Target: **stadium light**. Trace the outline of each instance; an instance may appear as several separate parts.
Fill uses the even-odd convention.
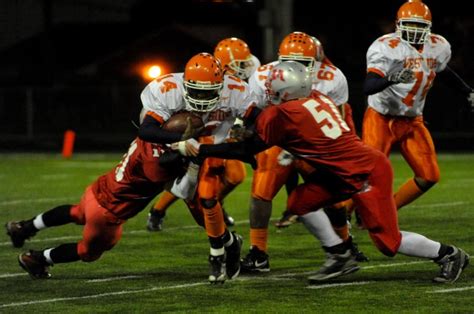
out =
[[[153,65],[149,67],[147,71],[147,74],[149,78],[154,79],[160,76],[162,72],[161,67],[157,65]]]
[[[145,82],[149,82],[169,72],[169,70],[166,63],[164,63],[160,60],[149,60],[137,63],[134,68],[134,73],[138,74]]]

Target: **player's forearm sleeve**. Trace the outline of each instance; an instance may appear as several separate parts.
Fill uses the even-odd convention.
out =
[[[371,95],[379,92],[383,90],[392,84],[391,82],[387,80],[387,78],[380,76],[380,75],[373,72],[368,72],[366,78],[364,82],[363,91],[365,95]]]
[[[161,124],[156,120],[150,116],[146,116],[140,126],[138,133],[138,137],[143,140],[149,142],[161,144],[177,142],[181,140],[181,134],[177,133],[171,132],[166,131],[161,128]]]
[[[266,149],[267,145],[259,138],[253,138],[253,139],[241,142],[226,143],[215,145],[210,145],[204,144],[200,145],[199,150],[199,157],[215,157],[225,159],[236,159],[241,160],[246,162],[250,162],[255,154]]]

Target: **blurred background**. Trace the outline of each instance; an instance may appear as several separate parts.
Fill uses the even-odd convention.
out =
[[[365,75],[365,55],[368,47],[378,37],[394,30],[394,21],[402,0],[372,1],[250,0],[176,0],[172,1],[154,0],[0,0],[0,151],[60,151],[64,132],[69,129],[76,131],[76,151],[124,150],[137,132],[131,121],[137,121],[141,107],[140,92],[151,80],[146,71],[153,65],[159,66],[162,74],[182,71],[187,60],[196,53],[204,51],[212,53],[217,42],[226,37],[236,36],[246,41],[253,53],[264,63],[276,60],[279,43],[285,35],[296,30],[303,31],[318,38],[322,42],[326,54],[345,74],[348,80],[355,121],[359,132],[366,99],[362,93],[362,85]],[[474,150],[474,117],[464,96],[435,80],[425,107],[425,117],[439,150]],[[467,1],[425,0],[433,15],[433,32],[443,35],[452,44],[453,56],[449,65],[474,87],[473,61],[474,49],[474,20]]]

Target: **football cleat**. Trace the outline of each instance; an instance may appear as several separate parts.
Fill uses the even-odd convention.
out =
[[[25,221],[10,221],[5,224],[6,232],[7,230],[7,235],[9,236],[13,246],[17,248],[19,248],[23,246],[26,239],[28,239],[36,234],[36,231],[29,231],[33,228],[29,228],[25,227]]]
[[[280,228],[284,228],[288,227],[293,224],[298,222],[298,216],[292,214],[287,211],[284,211],[281,218],[276,222],[275,221],[275,226],[280,229]]]
[[[147,225],[147,230],[151,232],[162,231],[163,227],[164,218],[166,214],[166,212],[160,212],[155,210],[151,210],[148,216]]]
[[[436,262],[441,268],[440,274],[432,280],[435,282],[438,283],[454,283],[460,276],[463,270],[468,266],[469,262],[469,255],[461,249],[453,246],[453,252],[444,256],[444,257],[437,261]]]
[[[251,246],[249,253],[241,260],[241,271],[247,273],[266,272],[270,272],[269,256],[263,251],[259,249],[255,246]]]
[[[226,268],[225,255],[221,255],[217,256],[209,255],[210,273],[208,278],[210,283],[213,284],[220,283],[224,283],[226,279]]]
[[[358,249],[358,245],[354,242],[352,236],[350,236],[348,240],[346,242],[348,248],[350,249],[351,253],[354,257],[357,262],[368,262],[369,260],[369,258],[362,252]]]
[[[343,254],[338,254],[326,253],[327,257],[325,262],[322,267],[315,275],[308,277],[310,284],[312,284],[327,280],[352,273],[360,269],[354,257],[349,249]]]
[[[229,215],[224,208],[222,208],[224,219],[224,221],[227,227],[231,227],[234,226],[235,222],[234,218]]]
[[[47,263],[40,258],[41,251],[36,251],[30,250],[29,252],[23,253],[19,255],[18,260],[19,264],[25,271],[29,273],[30,277],[34,279],[47,279],[51,277],[51,275],[49,272],[49,268],[50,264]]]
[[[243,241],[242,237],[234,232],[232,234],[234,239],[233,243],[229,247],[225,248],[226,252],[226,274],[229,279],[234,279],[239,275],[241,267],[240,263],[240,259],[241,249]]]

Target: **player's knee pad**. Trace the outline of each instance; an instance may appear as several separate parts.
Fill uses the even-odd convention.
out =
[[[201,198],[200,201],[201,204],[203,208],[208,209],[210,209],[217,205],[217,200],[215,199],[205,199]]]
[[[235,169],[232,171],[226,172],[225,177],[225,181],[226,181],[230,184],[234,185],[238,185],[243,182],[246,176],[246,174],[245,170],[243,171]]]

